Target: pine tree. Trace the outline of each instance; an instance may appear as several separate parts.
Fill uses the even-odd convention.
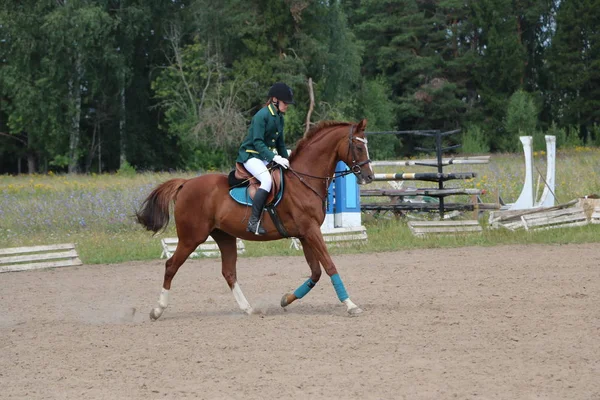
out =
[[[600,122],[600,32],[598,28],[600,24],[600,5],[597,1],[587,0],[562,0],[558,9],[556,19],[556,32],[552,40],[548,63],[552,79],[551,94],[552,113],[563,127],[576,126],[581,130],[581,137],[585,138],[587,133],[595,123]]]

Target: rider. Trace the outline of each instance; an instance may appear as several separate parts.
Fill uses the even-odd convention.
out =
[[[252,211],[246,231],[253,232],[257,235],[264,235],[267,231],[260,226],[260,218],[268,195],[272,185],[271,176],[266,166],[271,161],[287,169],[289,167],[288,154],[284,141],[284,116],[289,104],[294,104],[292,89],[284,83],[279,82],[274,84],[268,92],[268,99],[263,108],[256,113],[252,119],[247,135],[240,148],[236,162],[242,163],[247,171],[260,181],[260,187],[256,192],[253,199]]]

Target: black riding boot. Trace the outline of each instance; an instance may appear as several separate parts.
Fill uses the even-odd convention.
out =
[[[267,198],[270,193],[265,190],[259,188],[255,194],[253,199],[252,212],[248,222],[247,231],[255,233],[257,235],[262,235],[266,234],[266,230],[260,226],[260,218]]]

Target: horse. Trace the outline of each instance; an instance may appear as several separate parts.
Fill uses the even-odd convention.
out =
[[[365,118],[357,124],[337,121],[324,121],[311,128],[298,142],[289,159],[290,167],[282,172],[286,189],[275,209],[287,237],[295,237],[300,240],[306,261],[311,269],[310,278],[299,286],[294,292],[283,294],[280,306],[285,307],[308,294],[321,278],[321,265],[330,278],[338,298],[346,307],[349,316],[355,316],[363,312],[350,298],[329,253],[320,228],[325,218],[328,186],[335,173],[336,164],[343,160],[350,168],[345,174],[354,173],[359,184],[370,183],[374,177],[364,132],[367,122]],[[174,203],[174,215],[178,240],[175,252],[166,262],[163,285],[159,296],[158,305],[150,311],[151,320],[158,320],[168,305],[172,281],[178,270],[196,248],[211,236],[220,248],[223,275],[240,309],[249,315],[253,313],[253,309],[238,284],[236,274],[237,253],[236,238],[252,241],[265,241],[278,240],[285,237],[270,218],[262,218],[262,225],[268,233],[259,236],[245,230],[250,207],[237,203],[229,194],[230,187],[227,174],[211,173],[188,179],[177,178],[166,181],[155,188],[142,203],[136,212],[137,222],[155,234],[168,226],[170,205]]]

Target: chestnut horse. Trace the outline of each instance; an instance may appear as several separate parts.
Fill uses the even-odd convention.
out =
[[[288,236],[299,238],[310,270],[311,277],[295,291],[284,295],[280,306],[285,307],[308,293],[321,278],[321,265],[331,280],[339,300],[345,304],[350,315],[358,315],[362,310],[350,300],[334,263],[329,254],[320,228],[324,220],[328,186],[335,173],[335,166],[338,161],[345,162],[356,176],[359,184],[371,183],[374,174],[370,162],[365,135],[366,119],[356,124],[332,121],[321,122],[309,131],[298,143],[290,158],[290,168],[284,171],[285,193],[275,209]],[[236,278],[237,247],[236,238],[258,241],[270,241],[284,238],[271,219],[263,214],[262,225],[268,233],[260,236],[246,230],[249,207],[236,202],[229,195],[228,177],[223,174],[207,174],[191,179],[174,179],[164,182],[152,191],[136,214],[139,223],[155,233],[166,227],[169,221],[169,207],[172,200],[175,204],[174,213],[178,238],[178,244],[173,256],[166,261],[164,280],[157,307],[153,308],[150,314],[152,320],[158,319],[167,307],[172,280],[180,267],[194,250],[211,235],[220,249],[222,261],[222,273],[240,309],[251,315],[253,310],[240,288]]]

